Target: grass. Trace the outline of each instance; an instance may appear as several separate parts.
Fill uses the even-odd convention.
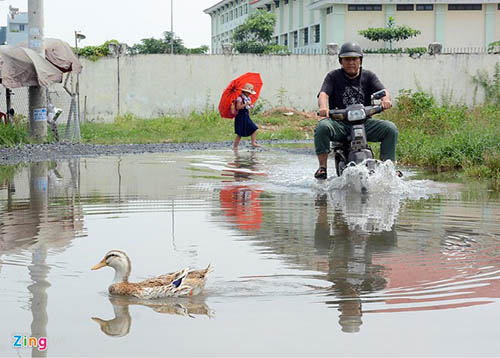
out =
[[[467,175],[500,179],[500,114],[499,107],[490,104],[469,109],[462,105],[437,105],[431,96],[421,92],[413,93],[406,91],[398,96],[398,106],[391,110],[384,113],[383,117],[394,122],[399,130],[397,153],[398,161],[403,164],[419,166],[435,171],[464,170]]]
[[[5,146],[10,147],[19,144],[29,143],[28,131],[28,127],[27,122],[24,118],[16,116],[14,120],[12,125],[2,125],[0,122],[0,146]]]
[[[398,162],[403,165],[416,166],[436,172],[453,171],[460,171],[468,176],[493,179],[500,183],[500,111],[498,104],[489,103],[471,108],[461,105],[446,104],[438,105],[432,96],[423,92],[402,91],[396,100],[397,105],[378,117],[395,122],[399,131],[397,154]],[[96,144],[209,142],[230,141],[234,139],[234,120],[221,118],[216,111],[206,111],[202,113],[193,112],[188,117],[176,117],[164,116],[153,119],[144,119],[128,114],[116,118],[115,123],[103,123],[89,122],[81,126],[82,142]],[[317,119],[312,113],[294,112],[291,116],[283,113],[292,112],[290,108],[278,108],[267,112],[252,114],[252,118],[260,128],[257,136],[257,140],[288,139],[312,139]],[[0,126],[0,145],[9,146],[21,143],[29,143],[28,131],[26,120],[18,119],[13,126]],[[379,145],[374,144],[373,149],[378,152]]]
[[[192,112],[187,118],[165,116],[154,119],[141,119],[129,114],[117,118],[114,123],[86,123],[81,126],[82,143],[108,144],[131,143],[162,143],[169,142],[173,143],[192,142],[213,142],[234,140],[234,120],[221,118],[217,112],[208,111],[201,113]],[[304,115],[298,114],[287,118],[280,113],[272,115],[257,115],[252,117],[259,127],[258,139],[305,139],[310,138],[316,122],[316,119],[307,119]]]

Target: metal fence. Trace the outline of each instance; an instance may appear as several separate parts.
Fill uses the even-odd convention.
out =
[[[488,53],[488,47],[449,47],[447,48],[442,48],[441,53],[444,54],[483,54]],[[328,54],[328,49],[320,47],[299,47],[289,49],[290,53],[296,55],[324,55]],[[386,49],[380,48],[367,48],[363,49],[366,53],[382,53],[391,54],[388,52],[381,52]],[[220,55],[223,54],[222,49],[215,49],[212,54]],[[236,55],[237,53],[233,51],[232,54]],[[406,51],[399,53],[408,53]],[[402,52],[406,49],[402,48]]]
[[[51,130],[56,140],[66,142],[80,142],[80,124],[76,119],[76,99],[66,92],[62,84],[55,84],[46,89],[47,101],[47,108],[53,107],[62,110],[54,124],[48,123],[48,130]],[[13,120],[18,122],[29,121],[29,96],[27,87],[10,89],[10,107],[14,112]],[[0,86],[0,112],[7,113],[7,89]]]
[[[484,47],[467,47],[461,48],[457,47],[459,48],[443,48],[441,52],[441,53],[446,54],[483,54],[488,53],[488,48]]]

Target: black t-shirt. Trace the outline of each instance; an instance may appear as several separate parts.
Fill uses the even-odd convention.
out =
[[[362,104],[366,106],[371,105],[371,95],[376,92],[385,88],[376,75],[372,72],[361,68],[359,76],[353,79],[348,78],[342,69],[337,69],[332,71],[327,74],[321,87],[320,92],[325,92],[329,97],[329,109],[343,109],[352,104]]]

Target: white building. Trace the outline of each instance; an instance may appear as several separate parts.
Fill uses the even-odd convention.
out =
[[[359,30],[375,27],[384,27],[392,15],[397,25],[407,25],[422,32],[419,36],[395,44],[395,47],[427,47],[430,42],[439,42],[446,48],[463,49],[467,48],[484,49],[492,42],[500,40],[500,5],[497,0],[323,0],[223,0],[204,11],[212,17],[212,53],[219,53],[222,43],[230,41],[231,34],[238,25],[244,22],[249,13],[258,9],[263,9],[276,14],[277,22],[275,28],[276,41],[294,52],[324,52],[328,43],[342,43],[348,40],[358,41],[363,48],[379,48],[387,45],[383,43],[371,41],[358,34]]]
[[[244,23],[251,10],[250,1],[248,0],[223,0],[203,11],[211,16],[211,28],[212,38],[211,45],[212,53],[220,53],[222,50],[222,44],[225,43],[230,42],[233,31],[238,26]]]
[[[7,16],[7,26],[6,41],[8,45],[15,45],[24,42],[28,42],[28,12],[11,12]]]

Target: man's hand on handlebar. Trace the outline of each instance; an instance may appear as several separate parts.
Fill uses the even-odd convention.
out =
[[[318,114],[320,116],[319,120],[320,120],[325,117],[328,117],[329,116],[329,112],[328,108],[320,108]]]
[[[387,97],[382,98],[380,103],[383,109],[386,110],[392,107],[392,104],[391,99],[386,96]]]

